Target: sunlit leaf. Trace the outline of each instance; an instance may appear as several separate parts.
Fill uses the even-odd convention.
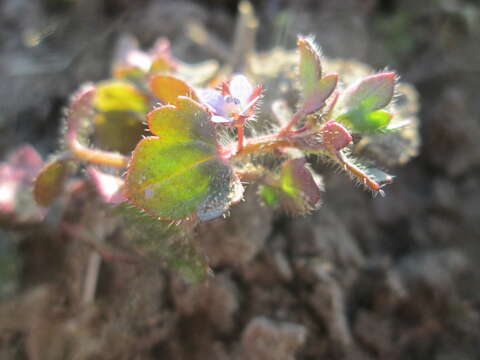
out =
[[[198,97],[194,89],[188,85],[185,81],[172,76],[159,74],[151,77],[150,80],[150,88],[153,93],[162,103],[167,104],[171,104],[175,105],[179,96],[183,96],[188,97],[196,101],[199,101]]]
[[[295,158],[287,161],[283,163],[280,174],[280,185],[281,191],[280,201],[283,207],[292,214],[299,215],[317,208],[320,204],[322,187],[321,180],[310,168],[306,166],[306,160],[303,158]]]
[[[338,81],[338,74],[328,74],[322,78],[322,72],[321,59],[319,51],[316,47],[312,39],[306,38],[300,38],[297,42],[300,54],[299,69],[299,75],[302,92],[302,101],[301,110],[306,114],[314,112],[325,106],[325,102],[335,89]]]
[[[176,106],[169,105],[156,109],[148,115],[150,130],[159,137],[149,137],[144,139],[137,145],[128,168],[126,182],[127,196],[130,201],[152,215],[165,219],[182,219],[195,215],[201,220],[209,220],[223,214],[241,190],[238,180],[231,169],[218,155],[214,128],[209,119],[209,115],[202,106],[189,98],[179,97]]]
[[[375,133],[385,131],[389,125],[392,115],[386,111],[380,110],[389,104],[393,97],[395,84],[395,73],[391,72],[386,72],[369,76],[348,87],[343,94],[340,103],[343,112],[338,116],[337,120],[346,123],[354,132],[367,133]]]
[[[297,42],[300,54],[299,73],[303,96],[306,98],[310,97],[317,89],[319,81],[322,75],[322,71],[320,55],[312,39],[306,38],[299,38]]]
[[[341,104],[345,107],[346,111],[361,109],[365,112],[369,112],[380,109],[388,105],[392,99],[394,94],[395,80],[395,72],[385,72],[366,77],[347,88],[344,93]]]
[[[326,101],[334,91],[337,85],[338,79],[338,74],[329,74],[324,77],[320,79],[316,85],[316,87],[309,95],[304,97],[302,108],[305,113],[311,113],[316,111],[324,106]]]
[[[102,112],[117,111],[129,111],[142,113],[146,113],[149,107],[147,99],[138,89],[128,82],[121,80],[110,80],[108,81],[101,82],[96,85],[96,92],[94,100],[94,105],[96,109]]]
[[[285,161],[282,165],[279,176],[274,183],[262,184],[259,189],[259,193],[264,203],[270,206],[275,206],[279,204],[283,209],[293,215],[301,215],[306,213],[319,207],[321,202],[321,191],[323,191],[323,185],[320,177],[314,173],[312,169],[308,167],[304,158],[296,158]]]
[[[377,110],[369,112],[365,112],[361,109],[356,109],[343,114],[336,120],[347,123],[353,132],[356,132],[368,134],[373,134],[378,133],[384,131],[388,131],[388,126],[393,115],[386,111],[382,110]]]

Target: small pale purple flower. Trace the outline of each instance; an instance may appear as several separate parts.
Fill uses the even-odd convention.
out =
[[[240,74],[236,74],[229,83],[223,83],[220,91],[209,89],[205,90],[200,96],[202,100],[213,114],[211,120],[213,122],[223,124],[234,124],[242,123],[247,119],[253,115],[257,103],[260,97],[262,90],[261,86],[253,87],[246,77]]]

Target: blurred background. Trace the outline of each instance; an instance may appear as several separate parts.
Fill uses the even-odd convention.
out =
[[[86,246],[49,233],[37,226],[19,228],[8,221],[0,221],[0,359],[413,359],[478,359],[480,355],[480,263],[480,103],[477,98],[480,75],[480,5],[477,0],[298,0],[264,0],[252,2],[258,21],[256,51],[264,52],[278,46],[294,49],[297,34],[313,34],[326,57],[357,60],[377,70],[392,69],[418,90],[420,154],[404,165],[387,169],[397,177],[382,199],[353,186],[347,176],[317,164],[326,186],[322,208],[311,215],[294,219],[260,205],[253,190],[244,202],[234,207],[229,218],[204,225],[198,231],[198,239],[216,276],[201,285],[189,286],[169,270],[111,262],[101,264],[95,300],[80,302],[89,256]],[[82,83],[108,78],[116,42],[123,33],[133,34],[146,49],[161,35],[170,39],[173,55],[190,64],[212,58],[225,62],[233,42],[239,2],[206,0],[1,0],[0,7],[0,155],[2,162],[13,149],[28,142],[44,157],[58,149],[62,115],[70,94]],[[205,32],[209,46],[201,46],[191,30],[193,25]]]

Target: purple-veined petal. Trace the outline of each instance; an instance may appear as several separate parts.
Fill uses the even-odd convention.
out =
[[[246,104],[253,90],[253,87],[245,76],[240,74],[235,74],[232,78],[229,85],[230,90],[230,94],[235,98],[239,99],[242,106]]]

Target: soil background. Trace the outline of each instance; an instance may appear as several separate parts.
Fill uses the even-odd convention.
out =
[[[13,229],[4,224],[0,236],[15,239],[15,251],[22,264],[15,293],[0,303],[0,359],[252,359],[412,359],[480,359],[480,140],[480,103],[477,99],[480,75],[480,4],[475,0],[372,0],[316,1],[264,0],[253,3],[259,18],[258,51],[278,45],[293,47],[297,33],[313,34],[327,56],[357,59],[378,69],[391,68],[419,90],[421,153],[402,168],[388,169],[397,176],[384,198],[376,198],[353,186],[347,177],[319,164],[326,186],[322,209],[306,217],[292,218],[260,206],[252,190],[228,219],[211,222],[197,231],[216,276],[197,286],[185,284],[177,275],[157,266],[136,267],[125,263],[102,262],[95,301],[85,303],[80,300],[91,249],[83,244],[36,229]],[[44,157],[57,149],[62,110],[71,94],[81,83],[108,78],[114,42],[123,31],[135,34],[143,46],[150,46],[159,35],[170,38],[174,55],[189,63],[209,58],[212,54],[192,43],[185,34],[184,24],[191,19],[201,22],[220,42],[231,45],[238,3],[234,1],[77,0],[1,0],[0,7],[0,153],[2,157],[22,143],[31,143]]]

